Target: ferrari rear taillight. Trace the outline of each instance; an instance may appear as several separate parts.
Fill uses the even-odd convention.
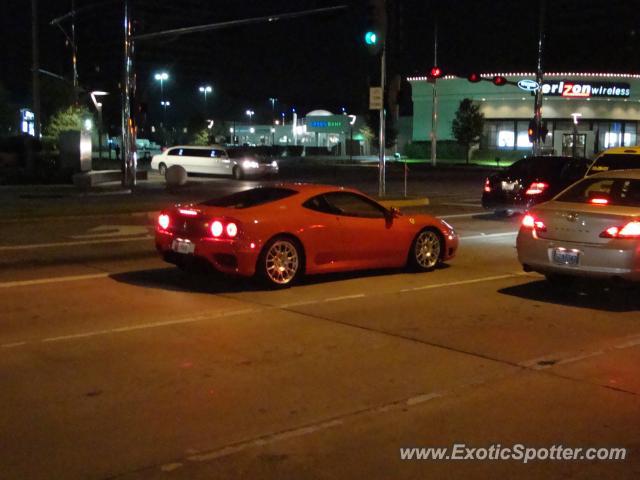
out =
[[[223,232],[224,228],[222,223],[221,222],[216,220],[211,223],[210,230],[212,235],[217,238],[221,236]]]
[[[484,192],[490,193],[491,191],[491,186],[489,178],[488,177],[485,181],[484,188]]]
[[[600,234],[600,237],[605,238],[628,239],[640,239],[640,221],[632,221],[623,226],[613,226],[608,228]]]
[[[547,183],[543,182],[533,182],[526,191],[526,195],[537,195],[541,194],[548,189],[549,185]]]
[[[543,232],[546,231],[546,226],[543,221],[539,220],[534,216],[530,214],[526,214],[523,218],[521,226],[525,228]]]
[[[166,230],[167,230],[170,224],[170,219],[169,215],[165,214],[160,214],[158,218],[158,224],[161,229]]]
[[[235,222],[222,219],[217,219],[212,221],[209,228],[211,235],[215,238],[235,238],[238,234],[238,226]]]
[[[610,201],[606,198],[596,197],[590,199],[590,203],[596,205],[607,205],[609,202]]]
[[[232,222],[231,222],[227,224],[226,229],[225,229],[228,236],[232,238],[236,236],[238,232],[238,229],[236,224]]]

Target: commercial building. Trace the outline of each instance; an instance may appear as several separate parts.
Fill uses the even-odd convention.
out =
[[[636,145],[638,141],[638,124],[640,120],[640,75],[591,73],[546,73],[541,87],[543,92],[542,119],[549,132],[544,141],[544,151],[557,154],[572,154],[575,139],[577,155],[589,157],[604,149],[612,147]],[[461,101],[466,98],[473,100],[479,107],[485,118],[484,129],[480,144],[481,149],[527,153],[532,148],[527,131],[533,115],[535,80],[535,73],[497,73],[481,74],[482,81],[473,83],[465,78],[449,76],[441,78],[434,83],[426,77],[412,77],[407,79],[412,86],[413,112],[413,142],[430,140],[435,87],[436,91],[437,111],[436,131],[438,140],[453,139],[451,125]],[[491,80],[496,76],[504,76],[508,81],[506,85],[496,87]]]

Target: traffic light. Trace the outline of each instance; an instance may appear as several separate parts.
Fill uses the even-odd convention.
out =
[[[506,84],[507,82],[506,78],[502,76],[494,76],[492,81],[494,85],[498,86],[502,86]]]
[[[468,81],[472,83],[477,83],[481,81],[482,79],[479,73],[475,72],[471,72],[467,77]]]
[[[376,45],[378,40],[378,35],[373,31],[367,31],[364,36],[365,42],[368,45]]]
[[[387,21],[386,8],[386,0],[368,0],[368,4],[366,18],[366,27],[364,33],[364,40],[371,53],[378,53],[384,41],[386,30]]]
[[[433,66],[429,73],[429,77],[433,79],[441,78],[443,76],[443,72],[441,68],[437,66]]]
[[[528,135],[530,143],[534,143],[535,140],[538,133],[536,118],[534,116],[534,118],[530,120],[528,130]]]

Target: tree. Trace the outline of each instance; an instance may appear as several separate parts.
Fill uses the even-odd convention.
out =
[[[466,155],[466,163],[468,164],[470,160],[470,151],[473,144],[478,142],[483,131],[484,116],[479,110],[479,106],[474,104],[472,100],[467,98],[461,101],[452,124],[452,132],[454,137],[461,146],[465,147]]]
[[[194,145],[209,145],[212,143],[211,138],[211,130],[206,127],[197,131],[192,137],[190,143]]]
[[[62,108],[52,115],[44,130],[44,136],[55,142],[57,141],[59,134],[65,131],[81,131],[84,119],[92,117],[86,107],[73,105],[66,108]]]

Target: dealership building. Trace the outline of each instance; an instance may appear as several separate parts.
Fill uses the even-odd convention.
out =
[[[413,142],[430,140],[433,122],[434,88],[436,109],[436,131],[438,140],[454,140],[451,125],[461,101],[468,98],[478,105],[485,118],[480,148],[492,150],[530,151],[532,146],[529,140],[528,130],[534,109],[534,90],[540,88],[543,94],[542,120],[549,132],[544,142],[544,152],[571,155],[575,139],[577,155],[591,157],[599,151],[612,147],[637,145],[638,141],[638,124],[640,120],[640,75],[589,73],[547,73],[540,87],[535,82],[535,73],[488,73],[481,75],[482,81],[473,83],[465,78],[446,76],[434,82],[427,77],[412,77],[407,79],[412,86],[413,114]],[[504,76],[508,82],[501,86],[494,85],[492,79],[497,76]]]

